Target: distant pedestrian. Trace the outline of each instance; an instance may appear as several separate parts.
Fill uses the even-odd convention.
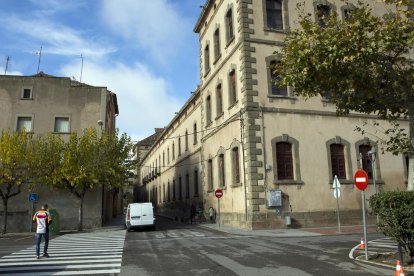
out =
[[[39,259],[40,257],[40,245],[42,237],[43,236],[45,241],[44,245],[43,256],[45,257],[49,257],[48,253],[47,253],[49,241],[49,226],[52,222],[51,216],[47,210],[49,205],[45,204],[41,207],[41,210],[37,211],[33,217],[32,221],[36,223],[37,225],[35,237],[36,237],[36,258]]]
[[[212,206],[209,208],[209,212],[210,222],[213,223],[214,221],[214,217],[215,211],[213,207]]]
[[[195,206],[194,205],[193,203],[190,208],[190,222],[192,225],[194,221],[195,224],[195,218],[197,211]]]

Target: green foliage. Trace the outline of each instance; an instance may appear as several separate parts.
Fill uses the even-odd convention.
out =
[[[358,2],[357,7],[353,10],[349,19],[341,20],[335,12],[325,20],[328,26],[322,28],[314,22],[313,16],[302,13],[300,20],[300,28],[289,33],[286,39],[286,43],[276,70],[281,77],[283,84],[293,86],[296,94],[307,98],[320,95],[328,91],[332,94],[332,101],[336,106],[338,115],[345,115],[352,111],[370,114],[376,114],[379,118],[393,121],[399,118],[412,118],[414,114],[414,74],[413,61],[409,56],[414,46],[414,22],[412,18],[412,1],[398,1],[388,0],[387,3],[395,5],[389,7],[393,12],[380,17],[373,13],[370,3],[374,5],[379,3],[375,1]],[[405,145],[399,141],[405,137],[399,136],[395,142]]]
[[[369,201],[371,207],[374,213],[379,216],[378,227],[385,235],[390,237],[397,242],[401,244],[407,254],[413,259],[414,257],[414,191],[394,191],[392,192],[385,192],[377,194],[371,197]]]
[[[9,197],[10,198],[15,196],[21,193],[21,185],[28,182],[30,169],[29,166],[30,147],[28,146],[32,140],[31,135],[28,135],[25,131],[21,132],[10,133],[6,130],[3,130],[0,139],[0,196],[2,200],[4,212],[3,225],[2,234],[6,233],[7,227],[7,210]]]

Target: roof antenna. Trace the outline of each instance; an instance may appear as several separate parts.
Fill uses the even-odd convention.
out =
[[[80,55],[81,61],[81,65],[80,78],[79,82],[82,83],[82,78],[83,68],[83,64],[84,58],[83,60],[83,55],[82,54]]]
[[[8,56],[7,55],[5,68],[4,75],[6,75],[8,67],[9,61],[10,61],[10,57]]]
[[[42,45],[40,48],[40,51],[37,51],[36,54],[38,56],[38,60],[37,73],[39,73],[40,64],[41,60],[42,49]]]

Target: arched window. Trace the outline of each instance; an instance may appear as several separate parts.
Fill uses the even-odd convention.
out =
[[[279,84],[275,84],[277,83],[275,82],[280,80],[280,76],[275,72],[276,65],[278,64],[278,61],[274,60],[271,60],[269,65],[270,75],[271,95],[280,96],[287,96],[287,87]]]
[[[369,153],[371,150],[371,146],[367,145],[360,145],[359,148],[360,157],[362,158],[362,169],[368,174],[368,178],[371,179],[373,178],[372,169],[372,164],[371,159],[369,155]]]
[[[220,57],[221,53],[220,44],[220,32],[218,27],[214,33],[214,56],[215,60],[216,60]]]
[[[217,117],[221,115],[223,112],[223,108],[222,91],[222,87],[220,83],[216,88],[216,105],[217,103],[216,109],[217,113]]]
[[[219,176],[219,185],[220,187],[224,187],[226,186],[225,177],[225,165],[224,154],[220,154],[218,158],[218,162]]]
[[[208,162],[207,174],[207,178],[208,186],[209,190],[213,190],[213,168],[212,159],[209,159]]]
[[[278,142],[276,146],[277,172],[278,180],[292,179],[294,178],[293,173],[292,147],[291,143],[285,142]]]
[[[225,18],[226,34],[226,43],[228,43],[233,39],[234,35],[233,15],[232,9],[229,9],[226,14]]]
[[[211,111],[211,97],[209,96],[207,96],[206,101],[206,115],[207,125],[208,125],[212,122]]]
[[[210,70],[210,60],[209,49],[209,45],[206,45],[204,51],[204,64],[205,76]]]
[[[333,180],[335,175],[340,179],[346,179],[345,154],[344,156],[344,146],[340,144],[331,144],[330,147],[331,158],[332,174],[332,178]]]
[[[232,149],[232,160],[233,178],[234,184],[240,183],[240,170],[239,153],[239,149],[240,148],[236,147]]]
[[[236,80],[236,76],[235,69],[233,69],[229,74],[228,78],[229,88],[229,100],[231,106],[237,102],[237,97]]]
[[[198,172],[196,169],[194,172],[194,196],[198,196],[199,192],[198,181]]]

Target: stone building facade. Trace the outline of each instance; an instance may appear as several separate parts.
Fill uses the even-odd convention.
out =
[[[31,76],[18,76],[6,75],[0,76],[0,129],[7,129],[11,131],[19,131],[24,127],[28,131],[36,135],[51,132],[66,139],[74,132],[81,134],[85,128],[94,127],[99,131],[115,132],[115,118],[119,113],[116,94],[111,92],[105,87],[96,87],[77,82],[65,77],[56,77],[41,73]],[[32,213],[32,205],[28,200],[29,193],[38,193],[39,201],[34,205],[35,210],[47,202],[50,209],[56,209],[60,218],[60,229],[69,230],[77,228],[79,200],[67,190],[49,188],[38,186],[32,191],[28,191],[24,185],[22,191],[19,195],[9,199],[8,218],[8,231],[12,232],[29,230]],[[114,213],[120,212],[122,204],[120,199],[114,200],[113,194],[101,187],[86,193],[84,201],[84,227],[88,228],[100,225],[104,222],[112,218]],[[0,217],[3,217],[3,205],[0,204]],[[118,206],[113,206],[114,202]]]
[[[344,18],[354,6],[338,0],[318,0],[312,1],[288,0],[207,0],[193,31],[199,34],[200,50],[200,84],[187,102],[155,142],[139,165],[141,170],[139,190],[145,200],[154,202],[160,214],[185,220],[190,217],[190,206],[194,205],[206,210],[212,205],[217,211],[218,202],[214,195],[215,189],[220,188],[225,192],[220,201],[221,223],[249,229],[284,227],[287,221],[298,227],[333,225],[337,223],[336,202],[333,194],[332,183],[336,174],[341,184],[341,194],[340,201],[342,224],[361,224],[361,193],[353,183],[354,172],[359,168],[365,169],[370,176],[369,186],[366,191],[367,198],[374,193],[374,181],[379,191],[386,190],[405,189],[406,175],[406,161],[404,157],[380,152],[374,138],[355,131],[355,127],[376,122],[376,117],[354,113],[345,117],[338,117],[328,94],[306,100],[295,95],[292,87],[278,87],[271,81],[277,78],[270,69],[278,60],[277,52],[281,50],[286,33],[298,20],[297,4],[302,2],[304,11],[314,14],[317,22],[324,24],[322,15],[334,10]],[[374,8],[375,12],[385,13],[385,6],[377,3]],[[386,129],[387,123],[381,122]]]

